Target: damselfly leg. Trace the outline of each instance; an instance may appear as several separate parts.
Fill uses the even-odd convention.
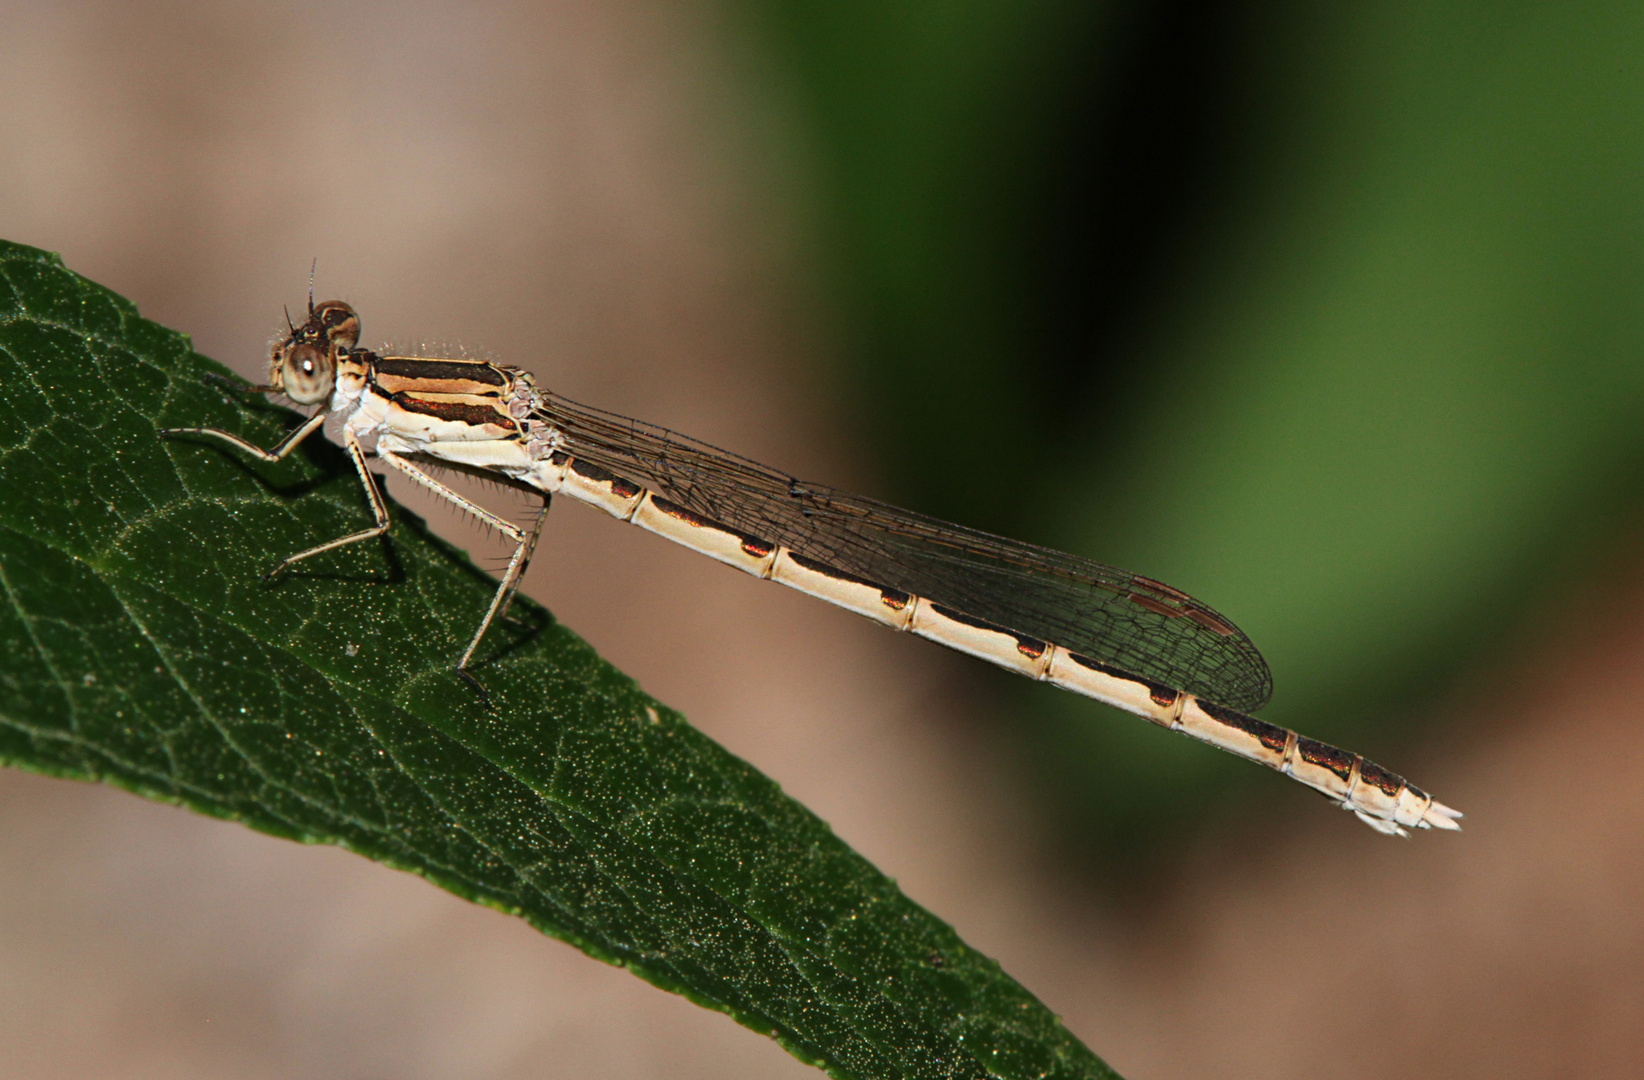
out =
[[[487,611],[468,646],[459,659],[456,670],[460,677],[488,700],[488,693],[469,669],[469,662],[493,621],[506,614],[538,541],[551,503],[551,495],[542,492],[542,504],[531,530],[527,532],[511,522],[486,510],[428,474],[399,455],[378,447],[377,456],[437,496],[459,507],[509,537],[516,545],[502,580]]]
[[[165,429],[160,432],[162,437],[169,438],[185,435],[199,435],[217,439],[259,460],[271,463],[281,461],[314,431],[323,424],[328,414],[322,410],[289,433],[272,449],[263,449],[236,435],[225,430],[209,428],[189,428]]]
[[[287,557],[264,576],[264,581],[272,581],[293,564],[323,552],[382,535],[389,529],[390,521],[386,504],[367,466],[364,451],[352,433],[344,430],[344,447],[357,471],[375,520],[372,527],[313,547]],[[184,435],[197,435],[217,439],[264,462],[277,462],[285,457],[309,435],[323,424],[327,414],[322,410],[297,428],[272,449],[265,450],[232,433],[220,429],[200,428],[166,429],[159,434],[168,439]]]
[[[400,455],[379,447],[375,455],[438,497],[453,504],[506,535],[515,545],[507,569],[479,626],[457,662],[456,673],[488,703],[489,694],[470,670],[470,663],[492,622],[506,615],[541,534],[552,497],[542,492],[542,506],[528,531],[474,503]],[[374,519],[373,526],[288,556],[263,578],[270,582],[298,561],[387,533],[391,523],[385,499],[376,480],[368,468],[365,451],[351,428],[342,431],[343,446],[353,463]],[[263,449],[233,433],[215,428],[164,429],[160,434],[167,438],[194,435],[215,439],[260,461],[277,462],[289,455],[301,442],[323,425],[329,411],[321,410],[287,435],[272,449]]]

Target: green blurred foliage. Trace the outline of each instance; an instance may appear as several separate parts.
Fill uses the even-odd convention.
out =
[[[1419,699],[1536,614],[1637,502],[1644,392],[1639,306],[1644,284],[1644,8],[1628,4],[1375,3],[1304,5],[967,0],[793,5],[744,1],[816,172],[817,219],[844,334],[845,383],[894,497],[924,511],[1086,554],[1184,587],[1234,618],[1263,649],[1276,673],[1276,701],[1263,715],[1415,773],[1421,737],[1443,718]],[[1259,771],[1045,687],[1007,688],[1010,723],[1069,835],[1106,852],[1162,847],[1209,814],[1245,813],[1236,792],[1278,783]]]

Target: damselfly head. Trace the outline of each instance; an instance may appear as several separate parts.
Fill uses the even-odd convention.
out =
[[[288,337],[276,341],[271,350],[269,384],[299,404],[310,405],[323,403],[330,397],[335,383],[338,358],[353,349],[359,340],[360,326],[358,316],[348,304],[340,301],[327,301],[318,305],[311,305],[308,319],[300,326],[292,328]]]

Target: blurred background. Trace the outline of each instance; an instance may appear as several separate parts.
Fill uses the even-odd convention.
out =
[[[923,511],[1110,562],[1189,590],[1238,621],[1269,657],[1277,695],[1263,716],[1367,754],[1468,812],[1465,834],[1387,841],[1290,782],[1090,702],[1017,679],[723,568],[570,503],[556,509],[526,588],[644,686],[781,784],[974,945],[995,957],[1126,1077],[1608,1077],[1644,1073],[1644,547],[1644,9],[1622,4],[1351,3],[655,0],[520,4],[0,2],[0,236],[49,249],[250,378],[318,259],[317,293],[359,306],[368,343],[457,348],[528,367],[555,390]],[[8,1077],[754,1077],[816,1075],[762,1037],[417,880],[331,849],[307,849],[105,789],[0,772],[0,1073]],[[388,485],[485,560],[501,557],[465,521]]]

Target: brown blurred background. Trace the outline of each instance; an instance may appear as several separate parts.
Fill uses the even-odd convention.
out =
[[[1126,566],[1192,590],[1239,621],[1268,653],[1280,692],[1269,716],[1369,753],[1469,812],[1465,834],[1389,842],[1282,781],[1094,705],[1003,678],[569,505],[557,507],[526,588],[652,693],[776,780],[974,945],[996,958],[1126,1077],[1609,1077],[1644,1073],[1644,727],[1644,565],[1637,542],[1644,422],[1641,15],[1622,6],[1344,5],[1330,13],[1226,4],[858,3],[149,4],[0,2],[0,236],[49,249],[249,377],[318,258],[317,292],[356,304],[369,342],[460,348],[532,368],[545,385],[813,476]],[[816,1075],[760,1036],[419,881],[331,849],[306,849],[114,791],[0,772],[0,1075],[8,1077],[715,1077]],[[454,513],[425,509],[447,535],[496,557]]]

